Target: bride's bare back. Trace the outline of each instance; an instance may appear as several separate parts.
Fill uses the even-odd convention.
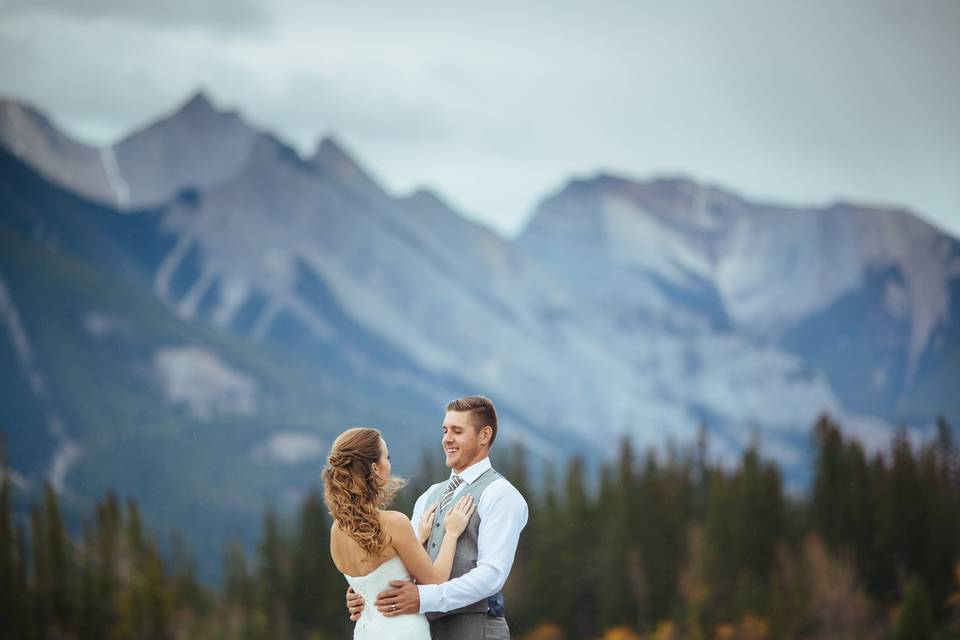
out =
[[[353,576],[364,576],[375,570],[381,565],[396,556],[397,552],[392,544],[386,545],[379,554],[367,554],[356,541],[340,529],[336,521],[331,527],[330,547],[331,555],[337,569],[343,574]],[[388,531],[387,521],[401,513],[384,511],[379,513],[380,526],[384,531]]]
[[[334,523],[331,529],[331,555],[335,565],[343,574],[353,576],[364,576],[375,570],[381,565],[398,555],[409,573],[421,584],[436,584],[447,580],[451,569],[457,539],[465,528],[476,508],[472,495],[465,495],[445,514],[444,523],[446,531],[436,560],[431,560],[418,539],[407,516],[397,511],[382,511],[378,513],[379,523],[389,542],[380,552],[366,557],[360,545]]]

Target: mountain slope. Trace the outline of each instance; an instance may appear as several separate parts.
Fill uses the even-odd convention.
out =
[[[220,541],[237,536],[251,543],[264,504],[292,507],[307,488],[315,483],[332,438],[350,424],[369,424],[384,427],[399,469],[414,470],[422,448],[435,444],[435,430],[424,426],[438,422],[441,412],[432,399],[383,386],[341,360],[312,361],[290,352],[277,352],[177,318],[164,305],[107,275],[35,244],[23,236],[0,228],[0,356],[5,378],[15,372],[0,391],[4,415],[3,431],[14,469],[28,480],[31,492],[39,491],[43,480],[50,479],[78,509],[112,487],[137,498],[147,518],[161,530],[180,528],[203,561],[203,572],[210,577],[218,571]]]
[[[840,205],[818,210],[802,210],[748,202],[724,191],[683,180],[656,180],[643,184],[607,175],[573,182],[543,202],[518,240],[522,246],[614,313],[628,330],[663,330],[670,334],[694,336],[738,336],[750,342],[775,342],[800,357],[809,368],[824,370],[841,406],[886,420],[921,426],[931,423],[937,412],[949,410],[946,398],[933,399],[923,410],[909,399],[912,388],[937,365],[939,374],[956,381],[960,372],[947,364],[943,341],[933,336],[956,332],[959,317],[950,309],[958,303],[953,292],[960,281],[960,243],[906,212]],[[921,372],[920,362],[941,363]]]
[[[770,450],[786,463],[802,457],[809,425],[824,410],[880,440],[898,420],[921,427],[949,404],[938,397],[956,378],[953,349],[957,243],[906,213],[871,210],[847,205],[809,211],[747,201],[723,190],[676,179],[639,183],[608,175],[575,181],[544,201],[517,243],[468,221],[429,191],[398,198],[386,192],[335,139],[324,139],[309,159],[198,94],[180,108],[116,145],[118,165],[130,182],[128,204],[159,203],[151,208],[128,208],[126,216],[44,185],[10,155],[7,188],[18,204],[4,215],[16,229],[157,296],[180,318],[229,331],[267,349],[279,349],[362,376],[367,382],[441,404],[452,396],[481,391],[494,396],[514,436],[549,456],[575,450],[595,458],[612,451],[620,433],[630,433],[643,445],[692,440],[698,422],[708,423],[722,454],[735,455],[758,425]],[[830,336],[844,336],[849,345],[832,348]]]
[[[236,113],[217,110],[204,93],[198,92],[173,113],[127,136],[115,145],[113,150],[127,195],[122,204],[126,207],[144,207],[166,202],[183,189],[203,189],[224,180],[237,173],[246,162],[254,146],[262,134],[248,125]]]
[[[32,107],[10,99],[0,99],[0,144],[12,154],[20,158],[50,180],[98,202],[117,204],[117,196],[111,181],[114,175],[115,161],[108,148],[99,148],[79,143],[63,133],[44,115]]]

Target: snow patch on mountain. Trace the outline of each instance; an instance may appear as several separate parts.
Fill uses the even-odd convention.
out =
[[[862,265],[856,245],[856,222],[845,216],[831,216],[824,212],[812,212],[766,207],[755,210],[743,207],[736,223],[721,241],[715,281],[730,315],[742,326],[764,335],[774,335],[795,321],[825,308],[841,295],[860,286],[863,278]]]
[[[52,415],[49,419],[49,430],[57,440],[57,448],[54,454],[49,475],[51,484],[57,493],[62,493],[65,488],[65,480],[70,469],[81,456],[82,450],[73,440],[68,437],[62,419]]]
[[[34,395],[39,397],[45,392],[46,386],[44,379],[35,361],[34,352],[5,279],[0,274],[0,313],[23,375],[26,379]]]
[[[115,154],[112,146],[104,146],[99,148],[99,155],[111,189],[115,197],[116,205],[120,210],[124,210],[128,208],[130,203],[130,189],[128,184],[124,180],[116,160]]]
[[[188,346],[158,348],[153,357],[153,369],[160,382],[167,400],[172,403],[185,405],[195,418],[206,421],[219,414],[252,415],[256,410],[257,383],[253,378],[228,366],[215,353],[199,347]]]
[[[229,274],[221,274],[221,293],[219,303],[212,314],[211,319],[214,324],[221,327],[229,324],[243,304],[251,294],[250,284],[244,278]]]
[[[6,281],[0,275],[0,315],[9,335],[22,375],[26,378],[33,394],[39,399],[49,401],[46,383],[37,365],[33,349]],[[45,408],[48,430],[57,442],[57,448],[52,457],[50,468],[47,475],[53,487],[58,493],[64,490],[66,476],[81,454],[81,449],[68,435],[63,419],[49,408],[49,402]]]
[[[907,300],[888,299],[893,306],[891,312],[903,315],[905,308],[910,318],[910,337],[907,379],[911,380],[916,370],[917,363],[936,328],[948,319],[950,306],[950,285],[955,276],[953,264],[960,259],[960,243],[906,212],[894,211],[856,210],[859,245],[866,266],[877,268],[895,267],[902,273],[904,281],[902,296]]]
[[[297,464],[322,458],[327,450],[327,444],[321,439],[311,434],[292,431],[281,431],[272,434],[267,440],[254,447],[250,455],[252,459],[259,462],[264,461],[276,461],[286,464]]]
[[[605,234],[605,253],[609,260],[623,268],[650,271],[672,282],[682,285],[686,283],[690,274],[709,277],[712,266],[707,255],[684,237],[682,231],[659,223],[656,218],[640,206],[618,194],[603,194],[600,203],[600,213]]]
[[[97,338],[103,338],[127,330],[129,326],[128,322],[124,319],[115,315],[98,311],[90,311],[84,315],[83,322],[83,329],[90,335]]]

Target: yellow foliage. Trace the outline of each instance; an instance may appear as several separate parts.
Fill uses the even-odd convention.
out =
[[[948,598],[947,603],[947,607],[960,611],[960,561],[955,566],[954,571],[955,581],[958,589],[952,593]]]
[[[735,625],[728,623],[719,624],[715,629],[714,636],[714,640],[771,640],[771,633],[769,624],[764,618],[748,612],[741,620],[739,625]]]
[[[634,632],[629,628],[625,626],[619,626],[605,631],[603,638],[603,640],[642,640],[641,637]]]
[[[770,636],[770,628],[768,622],[762,618],[748,612],[741,621],[740,630],[740,640],[769,640]]]
[[[678,638],[677,632],[674,624],[670,621],[661,621],[657,626],[652,638],[652,640],[677,640]]]
[[[551,622],[546,622],[540,624],[524,636],[523,640],[566,640],[567,636],[560,626]]]
[[[737,635],[735,626],[725,623],[717,626],[715,630],[715,640],[735,640]]]
[[[818,536],[810,534],[804,541],[802,558],[810,584],[811,593],[807,607],[818,627],[821,636],[833,640],[850,640],[864,637],[863,629],[867,626],[870,617],[867,599],[858,582],[856,569],[851,560],[834,556]]]

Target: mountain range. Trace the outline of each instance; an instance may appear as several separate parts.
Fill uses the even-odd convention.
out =
[[[48,478],[77,510],[112,485],[139,498],[147,518],[179,529],[203,552],[233,535],[248,543],[264,503],[292,505],[317,476],[332,437],[350,424],[382,427],[401,469],[414,470],[423,447],[436,447],[443,403],[468,392],[490,395],[500,408],[504,442],[520,442],[541,462],[578,454],[597,463],[611,454],[624,434],[641,446],[689,445],[705,424],[713,455],[730,458],[752,439],[802,485],[811,423],[827,411],[872,447],[882,446],[900,425],[922,434],[940,414],[960,423],[960,242],[909,211],[842,203],[805,209],[747,200],[726,189],[678,177],[642,181],[605,174],[573,179],[543,199],[518,237],[510,240],[464,217],[430,190],[396,196],[380,186],[336,139],[324,138],[309,158],[198,92],[179,108],[106,148],[74,140],[39,110],[16,100],[0,100],[0,358],[5,384],[0,385],[7,453],[24,496]]]

